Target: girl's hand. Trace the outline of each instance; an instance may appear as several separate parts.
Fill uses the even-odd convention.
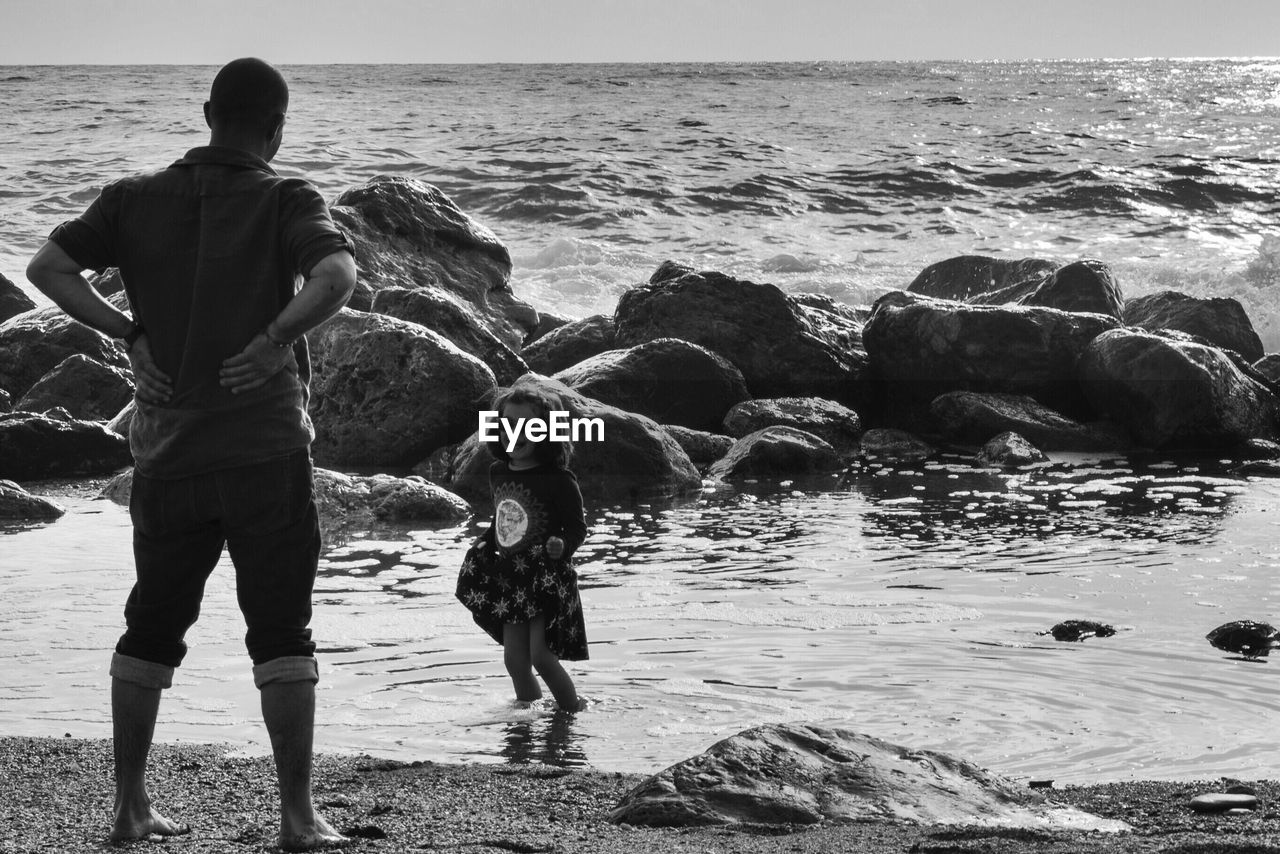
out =
[[[547,555],[554,560],[558,560],[563,556],[565,549],[565,544],[564,540],[558,537],[552,536],[547,539],[545,546]]]

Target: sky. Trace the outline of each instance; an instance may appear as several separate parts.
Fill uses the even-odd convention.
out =
[[[1280,56],[1280,3],[1275,0],[807,0],[220,0],[0,0],[0,64],[220,64],[235,56],[255,55],[277,64],[374,63],[752,61]]]

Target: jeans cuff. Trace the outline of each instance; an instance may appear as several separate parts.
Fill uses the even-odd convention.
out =
[[[310,656],[282,656],[254,666],[253,671],[255,685],[260,689],[272,683],[307,682],[318,683],[318,665],[315,658]]]
[[[130,656],[114,653],[110,668],[110,675],[114,678],[146,688],[157,689],[167,689],[171,687],[174,667]]]

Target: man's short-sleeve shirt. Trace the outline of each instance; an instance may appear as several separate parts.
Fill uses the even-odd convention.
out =
[[[352,246],[335,225],[321,196],[307,181],[279,177],[263,159],[233,148],[196,147],[165,170],[121,180],[107,186],[83,215],[59,226],[49,237],[76,262],[94,271],[118,266],[134,318],[145,327],[155,361],[175,382],[172,400],[162,407],[138,401],[129,437],[138,470],[152,477],[174,478],[253,463],[308,446],[315,434],[306,410],[310,369],[305,339],[295,344],[289,365],[261,387],[234,395],[218,383],[222,362],[240,352],[290,301],[301,279],[324,257]]]

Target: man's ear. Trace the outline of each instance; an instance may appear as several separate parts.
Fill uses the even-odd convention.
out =
[[[203,111],[206,123],[206,124],[212,130],[212,124],[210,108],[210,102],[206,101],[203,105]]]

